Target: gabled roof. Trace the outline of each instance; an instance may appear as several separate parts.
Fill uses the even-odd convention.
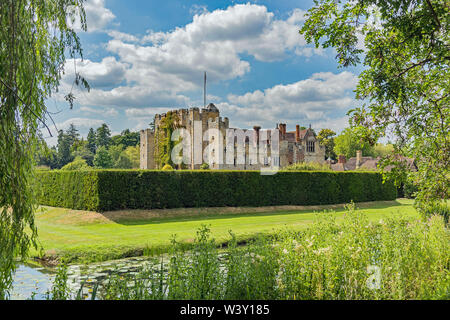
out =
[[[296,131],[288,131],[290,132],[286,132],[286,139],[289,141],[295,142],[296,140]],[[305,138],[309,131],[311,131],[314,135],[314,131],[311,129],[303,129],[305,130],[300,130],[300,139],[302,140]]]

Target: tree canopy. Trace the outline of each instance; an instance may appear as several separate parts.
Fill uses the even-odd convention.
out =
[[[373,144],[381,137],[388,137],[394,140],[395,152],[385,159],[384,165],[400,165],[401,155],[414,158],[419,172],[414,178],[419,185],[418,202],[430,202],[441,199],[448,199],[449,192],[450,140],[450,77],[449,73],[450,51],[449,33],[450,23],[450,6],[448,1],[438,0],[363,0],[351,1],[317,0],[314,7],[307,12],[305,24],[300,31],[308,42],[314,42],[316,46],[333,47],[337,53],[336,58],[342,67],[361,65],[364,69],[359,76],[359,82],[356,89],[356,98],[363,102],[363,106],[349,111],[350,121],[356,133],[366,141]]]
[[[356,152],[361,149],[363,156],[372,156],[372,157],[376,156],[372,146],[368,143],[360,140],[358,136],[349,128],[347,128],[339,135],[334,139],[335,146],[333,151],[338,155],[344,155],[348,159],[356,156]]]
[[[107,147],[102,146],[100,147],[99,147],[95,156],[94,159],[93,163],[96,168],[103,169],[107,169],[112,168],[114,163],[112,157],[106,148]]]
[[[111,132],[109,128],[106,124],[101,124],[103,125],[96,129],[96,137],[95,144],[97,148],[102,147],[100,146],[108,147],[111,143]]]
[[[325,155],[326,159],[330,158],[335,160],[336,158],[336,154],[334,151],[335,144],[334,137],[336,133],[330,129],[323,129],[318,133],[317,138],[319,142],[319,143],[325,146]]]

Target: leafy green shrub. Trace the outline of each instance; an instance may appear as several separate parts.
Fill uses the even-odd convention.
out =
[[[205,163],[203,163],[200,167],[201,170],[206,170],[210,169],[209,164]]]
[[[366,172],[327,172],[305,171],[280,172],[272,176],[262,175],[258,171],[165,171],[115,170],[94,170],[85,172],[81,171],[37,172],[37,190],[40,203],[46,205],[88,210],[103,211],[125,209],[145,209],[191,207],[256,206],[287,205],[312,205],[346,203],[352,201],[358,202],[384,200],[394,200],[397,196],[397,190],[390,181],[383,183],[381,174]]]
[[[71,162],[61,168],[61,170],[73,170],[71,171],[78,170],[87,170],[91,168],[87,163],[85,159],[83,159],[80,157],[76,157],[73,162]]]
[[[167,164],[160,170],[165,171],[172,171],[174,170],[172,166],[169,164]]]

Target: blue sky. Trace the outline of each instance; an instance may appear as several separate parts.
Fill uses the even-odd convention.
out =
[[[305,126],[311,124],[316,129],[331,128],[338,132],[347,126],[346,112],[357,105],[353,94],[357,81],[357,70],[337,68],[334,49],[317,49],[307,44],[298,32],[304,21],[304,14],[313,5],[312,1],[200,1],[86,0],[88,32],[80,32],[84,51],[84,60],[68,60],[59,91],[47,102],[58,129],[66,129],[72,122],[85,137],[88,130],[107,122],[114,135],[125,129],[138,130],[146,128],[155,114],[178,108],[201,107],[203,103],[203,71],[208,73],[208,101],[216,104],[223,117],[229,117],[231,127],[250,128],[257,124],[270,129],[283,121],[291,131],[298,124]],[[91,84],[91,92],[75,90],[76,102],[71,111],[62,97],[71,90],[75,67]],[[53,145],[57,139],[49,137],[48,143]]]

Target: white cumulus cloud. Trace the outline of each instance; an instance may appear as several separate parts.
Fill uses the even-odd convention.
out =
[[[114,14],[109,10],[105,6],[105,0],[88,0],[85,4],[85,8],[88,32],[102,31],[106,27],[116,18]]]
[[[238,4],[223,10],[219,9],[211,12],[204,10],[193,17],[193,21],[185,26],[168,32],[157,32],[151,31],[137,43],[135,36],[110,32],[111,39],[107,45],[107,50],[120,57],[120,61],[132,66],[127,70],[126,77],[127,81],[151,86],[157,90],[170,90],[176,92],[198,89],[202,82],[200,78],[204,70],[208,72],[208,80],[214,82],[240,78],[251,70],[250,63],[242,58],[243,55],[251,55],[261,61],[269,61],[282,60],[289,53],[309,56],[317,51],[302,51],[306,44],[302,36],[298,33],[299,25],[303,20],[303,11],[299,9],[294,10],[286,20],[276,20],[273,13],[269,12],[265,6],[252,4]]]
[[[127,68],[127,64],[117,61],[115,57],[106,57],[100,62],[94,62],[88,59],[83,60],[79,59],[70,59],[66,61],[65,70],[65,76],[63,79],[67,84],[72,82],[75,74],[75,71],[84,77],[88,82],[92,89],[96,89],[94,88],[110,87],[118,85],[124,81]]]
[[[277,85],[264,91],[258,90],[241,95],[228,95],[228,101],[217,105],[222,112],[230,116],[234,119],[239,119],[239,123],[250,127],[254,124],[260,124],[267,127],[271,127],[278,123],[284,122],[294,124],[298,123],[305,126],[312,123],[321,126],[333,122],[337,115],[341,114],[357,103],[352,95],[357,83],[357,78],[353,73],[345,71],[337,74],[326,72],[314,74],[308,79],[285,85]],[[338,129],[345,121],[347,117],[341,116],[334,129]]]

